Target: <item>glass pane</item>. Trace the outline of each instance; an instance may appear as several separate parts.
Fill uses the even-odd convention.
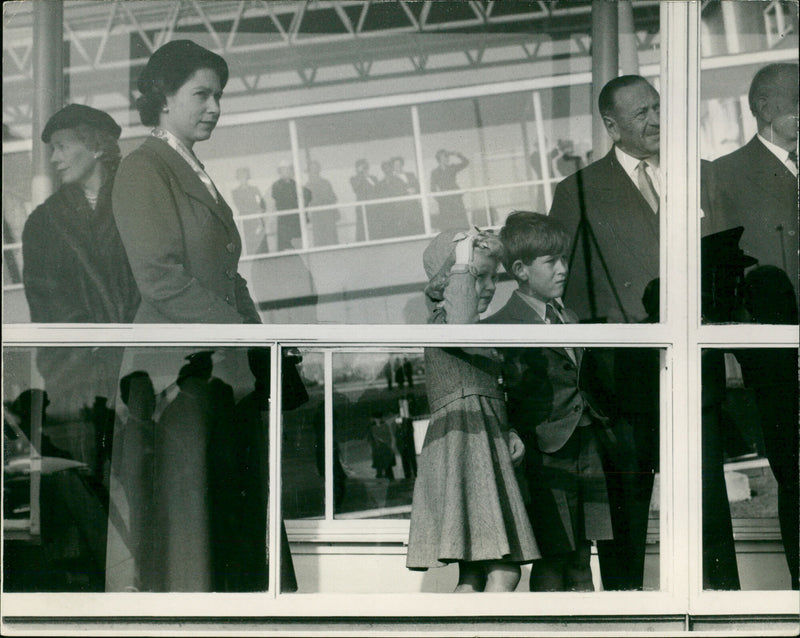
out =
[[[52,348],[7,348],[4,353],[4,583],[5,591],[263,591],[267,588],[268,426],[270,363],[269,348]],[[285,570],[292,566],[284,533]],[[280,586],[288,590],[294,586],[290,573]]]
[[[659,375],[662,353],[659,349],[510,348],[496,355],[472,348],[379,350],[365,349],[341,351],[300,350],[303,360],[297,367],[311,400],[284,414],[284,514],[293,544],[299,591],[360,591],[361,574],[371,574],[379,563],[385,572],[369,591],[452,591],[458,583],[465,551],[497,552],[499,538],[511,544],[494,558],[523,564],[516,590],[659,590],[659,526],[661,505],[659,483]],[[330,534],[381,534],[382,548],[375,545],[342,564],[340,555],[315,548],[323,529]],[[474,366],[494,386],[502,379],[508,402],[486,389],[484,395],[473,385],[464,387],[466,370],[453,361]],[[524,459],[514,468],[509,427],[514,428],[524,446]],[[326,383],[331,385],[331,420],[327,422],[324,398]],[[410,519],[410,535],[401,527],[384,527],[396,519]],[[324,359],[330,355],[332,378],[325,380]],[[326,513],[326,492],[332,496]]]
[[[292,154],[288,127],[285,122],[265,122],[243,126],[220,127],[198,151],[215,184],[230,205],[243,239],[243,258],[302,247],[298,214],[277,214],[282,211],[298,209]]]
[[[288,519],[319,519],[325,516],[325,437],[324,366],[322,353],[303,349],[299,352],[288,351],[284,357],[283,424],[283,465],[282,492],[283,518]]]
[[[65,2],[65,100],[106,110],[123,128],[121,148],[123,158],[142,144],[135,102],[138,79],[155,42],[186,37],[217,52],[222,47],[230,71],[221,104],[222,116],[211,138],[192,148],[233,213],[237,231],[200,224],[196,243],[191,225],[163,214],[140,224],[141,210],[132,232],[123,231],[123,247],[110,262],[124,268],[125,255],[133,255],[135,281],[144,298],[137,321],[209,321],[196,302],[153,313],[141,309],[164,300],[163,287],[184,293],[194,277],[202,291],[231,303],[241,297],[225,289],[241,273],[262,321],[280,323],[423,323],[426,315],[413,310],[425,281],[419,258],[429,235],[455,223],[499,226],[513,208],[547,212],[557,185],[593,158],[591,127],[603,124],[591,115],[595,97],[584,76],[590,64],[591,4],[514,3],[488,12],[489,32],[469,6],[374,4],[341,12],[327,5],[305,8],[302,3],[233,6],[201,1],[190,11],[175,11],[172,2],[125,3],[125,11],[143,32],[114,29],[114,7]],[[31,135],[30,7],[18,2],[21,25],[9,24],[4,72],[6,127],[3,162],[20,163],[4,173],[5,321],[27,321],[31,315],[20,277],[18,242],[26,216],[38,203],[30,193],[30,159],[23,149]],[[616,229],[592,222],[600,253],[609,262],[606,274],[596,254],[589,265],[576,253],[568,300],[584,320],[640,320],[646,316],[640,302],[645,285],[657,276],[658,231],[645,235],[625,220],[619,223],[634,239],[615,244]],[[621,4],[620,65],[632,74],[659,63],[658,3]],[[78,282],[87,273],[66,259],[64,224],[50,223],[40,244],[52,249],[53,271]],[[79,290],[72,298],[96,312],[68,318],[93,322],[128,321],[129,309],[104,315]],[[119,277],[90,253],[84,261],[96,270],[105,293],[115,293]],[[230,320],[255,319],[243,292],[236,316],[223,306],[216,308]],[[578,208],[571,202],[556,209],[574,236]],[[498,81],[537,87],[497,94]],[[438,150],[448,150],[447,170],[436,176]],[[432,27],[423,36],[407,22],[410,15]],[[132,188],[135,201],[154,184],[148,178]],[[22,202],[8,201],[7,172]],[[286,24],[298,27],[298,40],[281,36]],[[65,312],[39,316],[41,322],[65,321]],[[594,273],[592,285],[580,285],[582,267]],[[612,279],[622,300],[617,303],[604,279]],[[148,230],[169,245],[157,251]],[[436,100],[443,90],[467,97]],[[151,232],[170,219],[172,232]],[[45,277],[45,284],[74,292],[74,286],[57,285]],[[206,262],[211,250],[218,253],[211,269]],[[644,262],[632,276],[630,263]],[[622,303],[627,314],[609,311]],[[602,198],[588,195],[593,207]],[[35,250],[36,234],[27,243]],[[595,308],[587,301],[596,292]]]
[[[703,60],[700,140],[701,170],[703,321],[707,323],[738,322],[797,324],[798,241],[797,146],[798,90],[798,6],[796,2],[751,3],[714,1],[702,5],[702,48]],[[769,53],[772,63],[755,62],[751,57],[729,55],[755,51]]]
[[[338,465],[346,476],[346,487],[338,488],[338,501],[335,508],[335,517],[340,519],[409,518],[417,460],[416,440],[422,436],[420,428],[429,415],[427,400],[422,351],[413,351],[370,353],[336,353],[333,360],[334,414],[333,428],[335,451],[339,458],[334,460],[334,472],[339,472]]]
[[[709,589],[775,590],[797,588],[798,576],[798,426],[797,350],[784,348],[760,349],[749,348],[730,351],[705,349],[702,356],[703,402],[702,414],[703,562],[703,587]]]
[[[31,152],[26,152],[3,154],[2,186],[3,246],[3,322],[29,322],[29,313],[22,284],[23,267],[22,258],[22,234],[26,220],[31,210]]]
[[[432,200],[432,223],[435,230],[472,225],[501,225],[506,214],[515,209],[545,212],[549,209],[553,189],[559,181],[585,165],[591,146],[590,90],[588,85],[573,86],[426,104],[419,106],[423,156],[429,159],[429,191],[443,193]],[[544,132],[544,138],[539,139],[540,130]]]

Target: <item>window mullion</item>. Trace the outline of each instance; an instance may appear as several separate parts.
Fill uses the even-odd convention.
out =
[[[668,357],[672,364],[668,379],[662,379],[662,389],[668,391],[662,401],[662,416],[668,415],[670,419],[663,419],[661,478],[664,486],[662,510],[668,513],[662,525],[662,550],[661,554],[662,584],[685,606],[691,589],[686,567],[690,565],[697,544],[692,542],[698,521],[689,510],[687,494],[697,487],[692,470],[699,468],[690,452],[688,433],[700,429],[694,413],[697,367],[690,356],[687,325],[694,325],[690,319],[696,285],[692,278],[698,261],[689,257],[687,222],[697,214],[698,195],[695,174],[691,169],[697,163],[696,142],[697,121],[689,113],[696,115],[697,85],[688,72],[698,55],[698,38],[690,30],[690,22],[696,27],[697,5],[678,2],[661,4],[662,33],[666,39],[661,47],[661,161],[665,176],[661,194],[661,266],[662,280],[660,305],[662,321],[666,321],[668,335],[673,345]]]
[[[272,598],[276,597],[278,590],[279,575],[281,571],[280,539],[281,523],[281,497],[282,421],[280,417],[282,408],[282,394],[280,390],[282,375],[280,349],[277,342],[273,342],[270,346],[270,364],[272,372],[270,380],[269,442],[269,486],[268,493],[267,524],[268,536],[267,543],[269,567],[268,574],[268,595]]]
[[[334,455],[333,412],[333,353],[330,349],[324,352],[324,372],[323,376],[324,390],[324,435],[325,513],[325,521],[331,521],[334,517],[334,470],[333,459]]]

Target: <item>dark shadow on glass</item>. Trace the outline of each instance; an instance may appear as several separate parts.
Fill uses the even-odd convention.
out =
[[[798,425],[797,350],[785,348],[743,348],[732,351],[705,349],[702,356],[703,372],[703,552],[704,562],[703,583],[705,589],[798,589],[798,575]],[[765,548],[759,554],[744,550],[745,540]],[[778,539],[782,550],[769,549]]]

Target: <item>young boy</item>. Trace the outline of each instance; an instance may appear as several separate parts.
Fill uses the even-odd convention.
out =
[[[583,365],[583,349],[570,347],[512,348],[505,352],[509,425],[518,432],[526,446],[525,473],[531,496],[528,511],[542,557],[531,564],[530,591],[593,591],[590,564],[591,540],[612,539],[610,512],[599,448],[598,430],[607,419],[598,412],[585,385],[591,382]],[[504,266],[519,285],[504,307],[484,321],[488,323],[528,323],[533,324],[576,323],[576,316],[560,303],[568,271],[566,253],[569,247],[568,236],[558,223],[544,215],[526,211],[517,211],[510,214],[500,234],[505,250]]]

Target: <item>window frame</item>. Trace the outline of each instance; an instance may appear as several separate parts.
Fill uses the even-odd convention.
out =
[[[506,326],[501,334],[486,326],[379,325],[262,325],[258,326],[136,325],[114,326],[6,324],[2,342],[8,346],[55,346],[69,344],[168,346],[188,345],[271,346],[272,388],[275,407],[270,416],[270,555],[276,557],[270,566],[269,592],[254,594],[107,594],[101,598],[84,594],[4,594],[3,616],[110,618],[180,616],[215,618],[225,616],[258,617],[364,617],[366,604],[372,617],[536,617],[583,616],[633,615],[637,616],[738,615],[788,615],[796,612],[796,591],[707,592],[702,590],[702,545],[700,475],[700,349],[729,346],[798,347],[797,326],[700,325],[700,260],[698,124],[700,61],[700,2],[671,2],[661,4],[661,83],[670,90],[662,96],[662,122],[668,122],[662,157],[668,189],[662,195],[661,238],[662,308],[668,309],[660,324],[622,325]],[[660,590],[652,592],[546,593],[467,597],[451,594],[278,594],[276,577],[280,570],[279,519],[281,494],[280,369],[279,347],[371,347],[456,345],[465,343],[491,346],[576,344],[590,346],[658,347],[665,349],[661,379],[661,423],[660,450],[662,467],[660,533]]]

